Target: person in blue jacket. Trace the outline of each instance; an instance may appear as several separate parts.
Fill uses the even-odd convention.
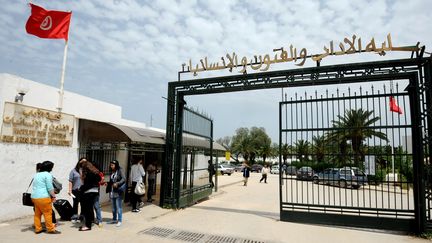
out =
[[[244,186],[247,186],[248,179],[250,175],[250,171],[251,167],[249,165],[247,160],[246,159],[243,163],[243,174],[244,182]]]

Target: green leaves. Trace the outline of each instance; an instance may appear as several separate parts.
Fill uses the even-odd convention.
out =
[[[380,118],[378,117],[370,117],[373,113],[373,111],[367,111],[360,109],[355,110],[353,109],[345,112],[344,116],[338,115],[339,121],[333,121],[333,126],[335,130],[329,134],[329,138],[335,141],[338,141],[340,146],[340,152],[345,154],[346,150],[347,142],[350,141],[352,149],[354,153],[354,161],[357,166],[359,166],[363,156],[364,156],[363,143],[366,139],[376,137],[383,140],[388,141],[386,134],[371,128]]]
[[[233,154],[242,155],[245,160],[249,160],[254,161],[256,156],[260,156],[264,159],[272,155],[271,143],[271,139],[266,133],[264,127],[253,127],[250,129],[242,127],[237,129],[235,134],[232,138],[231,145],[231,149]]]

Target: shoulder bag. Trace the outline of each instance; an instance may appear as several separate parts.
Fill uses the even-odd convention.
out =
[[[142,182],[138,182],[135,187],[134,192],[135,194],[140,195],[144,195],[145,193],[145,184],[141,181]]]
[[[31,198],[31,193],[28,193],[28,191],[33,181],[33,179],[32,179],[26,191],[26,192],[23,193],[22,198],[22,204],[25,206],[34,206],[33,202]]]
[[[62,183],[60,183],[54,176],[53,179],[53,185],[55,194],[61,193],[60,192],[62,189]]]

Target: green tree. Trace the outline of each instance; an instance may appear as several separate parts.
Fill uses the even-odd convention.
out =
[[[314,135],[313,140],[312,150],[316,160],[319,163],[323,163],[324,161],[326,150],[326,144],[327,142],[324,136],[315,136]]]
[[[250,160],[254,162],[257,155],[263,157],[264,163],[266,158],[269,154],[270,153],[271,141],[270,137],[266,134],[265,129],[262,127],[253,127],[250,129],[250,133],[249,135],[252,148],[250,156],[251,156]]]
[[[349,160],[348,151],[348,146],[344,131],[334,126],[333,127],[334,130],[327,134],[327,138],[328,144],[330,151],[331,154],[336,154],[336,156],[335,161],[337,166],[341,166],[345,164]]]
[[[282,155],[283,163],[285,164],[287,160],[288,156],[289,155],[291,151],[290,150],[290,146],[287,144],[283,144],[282,147],[281,151]]]
[[[345,112],[344,116],[338,115],[339,121],[333,121],[333,125],[336,129],[334,132],[336,136],[339,140],[338,141],[347,145],[346,141],[350,141],[351,145],[354,155],[354,165],[359,166],[361,160],[364,156],[362,147],[365,140],[369,138],[376,137],[388,141],[386,134],[375,130],[370,127],[381,118],[377,117],[370,118],[374,111],[365,111],[361,109],[356,110],[352,109]]]
[[[274,154],[272,148],[271,143],[264,143],[258,150],[258,155],[263,158],[263,162],[265,165],[266,160],[268,157],[272,157]]]
[[[253,163],[257,154],[263,156],[264,161],[270,154],[271,142],[270,137],[266,133],[264,128],[252,127],[251,129],[245,128],[237,128],[236,133],[232,138],[231,144],[232,152],[237,156],[242,155],[245,160],[251,160]]]
[[[300,140],[299,140],[294,144],[295,146],[296,152],[298,157],[300,161],[300,163],[306,162],[309,160],[310,148],[310,144],[309,142],[302,139]]]
[[[238,157],[241,155],[246,161],[247,159],[248,161],[251,148],[249,140],[249,129],[247,128],[239,128],[236,130],[236,134],[232,137],[231,144],[232,153],[234,154],[237,161],[238,161]]]

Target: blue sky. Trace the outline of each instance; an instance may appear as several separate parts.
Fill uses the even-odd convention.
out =
[[[430,0],[392,1],[344,1],[340,0],[310,1],[299,0],[237,1],[212,0],[204,1],[177,1],[99,0],[36,0],[32,2],[45,8],[73,12],[69,38],[69,50],[65,81],[66,90],[122,106],[124,118],[143,122],[150,126],[150,116],[154,127],[165,128],[166,116],[166,100],[161,97],[167,95],[167,82],[176,80],[182,64],[191,60],[195,63],[205,56],[214,61],[229,53],[235,52],[240,56],[251,57],[272,52],[274,48],[294,46],[307,49],[309,53],[318,53],[332,40],[337,43],[354,34],[366,41],[374,37],[380,44],[388,33],[392,34],[393,44],[399,46],[414,45],[419,41],[429,49],[432,45]],[[0,0],[0,72],[13,74],[58,88],[60,78],[64,41],[43,39],[27,34],[24,27],[30,11],[26,1]],[[263,126],[267,130],[273,141],[277,141],[278,107],[282,90],[267,90],[191,97],[187,98],[188,105],[211,115],[215,122],[215,138],[233,135],[237,127]],[[409,53],[390,53],[384,57],[373,54],[360,54],[327,58],[321,65],[405,57],[409,57]],[[269,71],[298,68],[292,62],[269,67]],[[225,70],[214,74],[200,72],[196,78],[205,77],[209,75],[231,75]],[[289,96],[304,90],[286,90]],[[304,67],[314,64],[309,60]]]

